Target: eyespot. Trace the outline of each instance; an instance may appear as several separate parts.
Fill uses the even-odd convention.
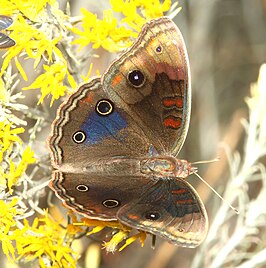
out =
[[[108,100],[104,99],[103,99],[99,101],[98,101],[96,105],[96,112],[100,115],[104,116],[108,115],[112,113],[114,107],[113,106],[112,102]]]
[[[158,53],[162,53],[162,48],[163,47],[159,46],[157,47],[156,48],[156,52]]]
[[[76,190],[80,192],[85,192],[89,191],[89,187],[88,186],[83,184],[80,184],[76,186]]]
[[[155,212],[149,212],[145,214],[145,217],[146,219],[154,221],[160,219],[161,216],[159,212],[153,211]]]
[[[178,229],[179,232],[183,232],[185,230],[181,228]]]
[[[118,200],[112,199],[108,199],[102,202],[102,203],[105,207],[110,208],[114,208],[120,205],[120,202]]]
[[[86,139],[86,134],[82,131],[78,131],[74,133],[72,137],[72,138],[74,142],[79,144],[84,142]]]
[[[145,82],[145,77],[143,73],[141,71],[137,70],[134,70],[128,73],[128,77],[127,78],[131,85],[133,85],[135,87],[139,87],[143,86],[143,85]]]

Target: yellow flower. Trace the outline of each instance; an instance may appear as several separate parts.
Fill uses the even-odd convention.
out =
[[[146,238],[146,232],[142,231],[138,231],[138,233],[130,237],[129,236],[131,232],[133,229],[132,228],[122,224],[118,221],[105,221],[97,220],[86,218],[82,218],[80,223],[76,220],[78,219],[72,217],[72,221],[73,221],[72,225],[77,226],[84,226],[91,227],[95,226],[95,227],[91,229],[91,231],[87,233],[87,235],[91,235],[97,233],[101,231],[106,227],[112,228],[112,229],[116,231],[116,232],[108,242],[104,242],[104,245],[103,245],[107,252],[111,252],[114,253],[117,249],[118,245],[125,240],[125,241],[124,245],[118,250],[120,251],[135,241],[139,239],[142,247],[144,244],[144,242]],[[72,230],[74,230],[73,227]]]
[[[111,52],[116,52],[126,48],[130,46],[132,42],[130,37],[137,37],[137,33],[136,33],[131,30],[127,29],[123,26],[119,28],[117,20],[113,15],[112,10],[105,10],[103,14],[103,20],[98,19],[96,14],[94,14],[82,8],[81,11],[83,14],[82,25],[84,32],[76,28],[70,29],[75,33],[81,37],[73,41],[74,44],[78,44],[83,47],[91,43],[94,49],[101,47]]]
[[[9,159],[9,171],[3,174],[3,178],[7,180],[7,185],[9,189],[10,194],[14,193],[12,187],[16,184],[18,180],[23,174],[26,170],[29,164],[31,164],[35,163],[36,159],[34,157],[34,152],[32,151],[31,150],[29,146],[24,150],[24,151],[22,154],[22,158],[18,165],[15,164],[12,159]]]
[[[22,76],[24,80],[27,80],[27,76],[23,68],[18,60],[17,56],[25,52],[29,58],[35,59],[34,64],[35,69],[43,56],[47,62],[51,62],[53,55],[60,59],[64,59],[62,53],[56,46],[60,40],[61,36],[52,39],[47,36],[47,33],[41,30],[36,28],[25,20],[20,14],[9,29],[13,31],[9,36],[16,41],[16,45],[8,49],[4,55],[4,59],[1,70],[0,76],[2,76],[8,65],[13,58],[15,59],[15,63]]]
[[[64,35],[64,43],[68,42],[67,35],[67,28],[70,23],[69,16],[65,14],[59,9],[59,3],[55,0],[45,0],[35,1],[27,0],[23,1],[7,0],[1,4],[1,14],[8,15],[13,18],[14,22],[8,29],[10,38],[14,39],[16,41],[16,45],[8,49],[3,56],[4,59],[1,67],[0,76],[2,76],[6,71],[9,64],[13,60],[19,72],[25,81],[28,79],[22,63],[27,59],[33,59],[34,61],[33,68],[36,69],[41,60],[50,65],[55,64],[67,64],[61,51],[58,47]],[[61,81],[57,87],[56,83],[58,80],[64,80],[59,77],[52,85],[56,88],[52,93],[54,97],[51,103],[65,92],[66,87],[61,85]],[[42,89],[42,99],[39,101],[42,102],[44,97],[52,91],[47,84]],[[76,87],[74,80],[68,72],[66,73],[65,66],[61,72],[61,73],[65,72],[71,86]]]
[[[131,1],[117,0],[119,1],[114,0],[110,0],[111,6],[112,4],[112,9],[116,12],[120,12],[126,17],[121,21],[127,24],[138,32],[139,32],[143,24],[144,25],[146,21],[146,19],[138,13],[138,7],[139,7],[138,3],[135,2],[137,1]]]
[[[117,52],[129,47],[132,43],[132,38],[136,38],[139,31],[145,22],[153,18],[164,16],[164,13],[170,9],[171,5],[171,0],[166,0],[161,4],[160,0],[142,1],[133,0],[129,1],[119,0],[109,0],[112,6],[112,10],[105,10],[103,13],[103,20],[98,19],[96,15],[84,9],[80,9],[83,14],[82,25],[84,31],[74,28],[70,29],[80,37],[72,42],[78,44],[82,47],[91,44],[94,49],[101,47],[111,52]],[[113,11],[122,13],[125,17],[119,24],[114,16]],[[135,30],[129,29],[118,25],[122,23],[126,23]]]
[[[91,75],[93,64],[91,63],[89,67],[89,69],[86,75],[81,75],[81,79],[85,82],[83,83],[88,83],[89,79],[90,81]],[[100,77],[100,74],[99,75]]]
[[[28,0],[19,1],[13,0],[9,0],[7,1],[2,1],[1,6],[1,14],[7,15],[11,15],[15,13],[22,12],[23,16],[33,21],[40,21],[42,16],[44,15],[44,9],[49,2],[51,4],[55,2],[55,0],[40,0],[36,1]]]
[[[15,198],[10,202],[9,203],[2,201],[4,200],[0,200],[0,228],[6,227],[7,225],[8,229],[9,229],[17,224],[16,223],[14,220],[14,216],[20,214],[15,207],[16,203],[17,205],[18,200],[19,199]]]
[[[111,6],[112,4],[112,9],[116,12],[120,12],[126,17],[121,21],[127,24],[134,29],[139,32],[142,26],[149,20],[160,17],[164,16],[164,13],[170,9],[171,5],[171,0],[165,0],[162,4],[160,0],[143,1],[137,0],[126,1],[122,0],[110,0]]]
[[[55,221],[49,216],[47,210],[42,218],[35,218],[31,226],[25,218],[23,228],[18,228],[17,224],[14,217],[21,214],[15,207],[18,201],[15,197],[10,203],[0,200],[0,240],[3,253],[8,257],[9,261],[17,261],[22,259],[26,262],[32,261],[38,259],[40,267],[46,267],[44,260],[45,259],[52,263],[53,267],[76,267],[76,263],[78,255],[74,253],[71,247],[72,239],[65,237],[68,235],[67,230],[61,227],[60,223]],[[21,222],[19,226],[23,226]]]
[[[64,63],[59,62],[51,65],[50,66],[46,65],[43,66],[45,71],[44,73],[37,77],[35,81],[29,86],[28,87],[24,87],[23,90],[35,89],[40,88],[42,96],[39,100],[38,104],[43,102],[44,98],[51,93],[52,97],[50,104],[52,106],[53,102],[61,96],[65,96],[64,95],[67,90],[67,86],[63,83],[65,78],[67,77],[68,81],[72,88],[76,88],[76,84],[73,78],[69,73],[67,69],[66,63]]]
[[[2,161],[3,153],[7,151],[12,149],[12,144],[15,142],[22,143],[21,139],[16,135],[24,132],[24,128],[17,128],[11,129],[12,125],[12,123],[8,123],[7,121],[3,121],[1,122],[0,123],[0,161]]]
[[[7,257],[9,261],[15,260],[15,249],[12,242],[13,242],[11,236],[10,236],[8,227],[7,226],[5,227],[0,228],[0,240],[2,247],[2,251]]]
[[[148,19],[151,19],[159,17],[164,16],[164,13],[170,9],[171,5],[171,0],[167,0],[163,1],[163,2],[159,0],[145,1],[136,0],[135,2],[139,5],[138,6],[142,8],[144,16]]]
[[[16,135],[24,132],[24,128],[12,128],[13,125],[6,120],[1,122],[0,123],[0,162],[2,162],[4,157],[4,154],[7,153],[11,152],[13,148],[13,144],[16,143],[22,144],[22,140]],[[0,166],[0,186],[2,187],[6,187],[6,173],[4,167],[5,166]]]
[[[15,249],[12,243],[12,237],[10,236],[10,232],[15,226],[16,228],[16,223],[14,219],[15,216],[21,214],[15,207],[17,204],[18,200],[19,199],[15,198],[10,202],[5,202],[2,200],[0,200],[0,241],[2,245],[2,250],[5,255],[10,259],[10,254],[12,257],[12,259],[15,259]]]
[[[14,236],[16,235],[16,242],[19,259],[23,258],[26,261],[31,261],[38,258],[40,267],[45,267],[43,259],[46,258],[53,264],[53,267],[76,267],[77,255],[73,253],[73,251],[70,246],[71,246],[71,239],[66,240],[67,231],[61,227],[59,223],[51,219],[46,210],[44,217],[40,219],[36,217],[31,227],[25,219],[24,221],[24,228],[21,230],[16,230],[16,233],[14,231]]]
[[[124,245],[120,248],[119,247],[119,251],[121,251],[126,247],[132,243],[139,239],[141,244],[141,247],[143,247],[147,236],[147,233],[143,231],[138,231],[140,232],[130,237],[126,240]]]

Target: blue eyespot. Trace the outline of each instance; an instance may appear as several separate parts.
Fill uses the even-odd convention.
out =
[[[108,208],[114,208],[120,205],[120,202],[118,200],[112,199],[108,199],[102,202],[103,206],[104,206]]]
[[[86,185],[80,184],[76,186],[76,190],[80,192],[85,192],[89,191],[89,187]]]
[[[153,211],[155,212],[149,212],[145,214],[145,218],[149,220],[154,221],[160,219],[161,216],[159,212]]]
[[[137,87],[142,87],[145,82],[145,77],[143,73],[139,70],[133,70],[128,73],[128,80],[132,86]]]
[[[78,144],[83,143],[86,139],[86,134],[82,131],[78,131],[74,133],[72,137],[73,141]]]
[[[105,116],[111,114],[113,111],[113,105],[111,101],[105,99],[101,99],[103,100],[98,101],[95,108],[97,113],[100,115]]]
[[[162,47],[160,46],[159,45],[156,49],[157,54],[158,53],[161,53],[162,51]]]

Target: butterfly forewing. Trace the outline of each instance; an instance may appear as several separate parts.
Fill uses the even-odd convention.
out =
[[[161,18],[147,23],[143,28],[138,39],[129,50],[111,65],[103,77],[103,84],[104,90],[108,91],[114,101],[123,107],[142,128],[145,129],[145,134],[153,145],[158,153],[163,153],[167,152],[176,155],[181,148],[186,136],[188,128],[190,116],[190,108],[191,96],[189,66],[186,48],[181,33],[173,22],[167,18]]]
[[[70,96],[68,100],[62,104],[57,113],[57,117],[52,126],[52,132],[48,142],[51,153],[53,166],[63,171],[72,172],[82,172],[87,173],[91,166],[99,165],[99,168],[103,168],[98,162],[110,159],[137,157],[148,154],[150,144],[143,131],[125,111],[116,104],[111,101],[107,93],[102,90],[100,79],[96,78],[89,83],[84,85],[76,92]],[[110,112],[108,114],[108,107]]]

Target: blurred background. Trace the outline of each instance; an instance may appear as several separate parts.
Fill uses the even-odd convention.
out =
[[[203,160],[210,160],[218,156],[221,161],[199,166],[199,174],[222,195],[230,175],[230,165],[225,153],[225,147],[230,152],[238,151],[241,155],[245,153],[244,148],[246,136],[241,120],[248,117],[249,112],[244,99],[250,95],[250,84],[257,81],[260,65],[266,62],[266,0],[180,0],[179,5],[183,10],[173,19],[183,34],[187,46],[190,62],[192,81],[192,110],[190,126],[187,138],[179,157],[186,159],[191,162]],[[150,268],[241,267],[233,265],[233,261],[219,265],[210,265],[211,261],[205,260],[206,248],[187,249],[174,246],[157,237],[155,250],[151,248],[151,238],[147,239],[142,249],[137,241],[121,252],[113,254],[107,254],[96,241],[103,238],[97,236],[93,239],[87,238],[83,239],[82,257],[79,262],[80,267],[123,268]],[[221,200],[205,185],[195,176],[190,176],[188,180],[198,192],[206,206],[209,217],[210,225],[212,225],[214,216],[221,205]],[[102,11],[110,7],[109,1],[100,0],[96,1],[70,1],[71,16],[80,15],[80,8],[83,7],[97,14],[101,19]],[[101,57],[93,59],[93,75],[98,69],[102,74],[117,55],[98,49],[97,54]],[[40,134],[39,140],[43,142],[43,146],[46,150],[44,141],[49,134],[50,128],[48,128]],[[30,99],[37,97],[30,91],[25,91],[29,103],[37,103]],[[47,120],[52,122],[59,102],[50,111],[51,117]],[[59,0],[62,10],[66,9],[66,1]],[[230,229],[230,224],[235,225],[237,220],[233,217],[226,229]],[[259,189],[257,185],[254,185],[253,194]],[[217,236],[223,236],[222,230],[217,233]],[[255,265],[245,267],[264,267]],[[21,87],[27,85],[21,82]],[[253,252],[251,247],[248,252]]]

